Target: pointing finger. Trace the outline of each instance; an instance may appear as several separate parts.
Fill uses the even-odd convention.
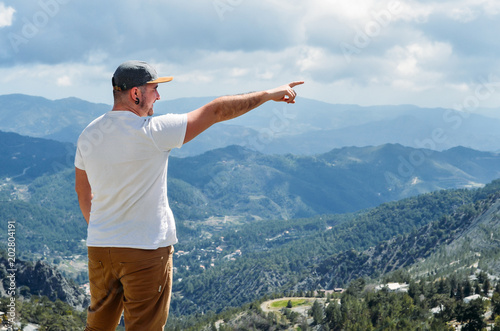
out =
[[[298,85],[304,84],[304,81],[295,81],[289,84],[289,86],[293,88],[294,87]]]

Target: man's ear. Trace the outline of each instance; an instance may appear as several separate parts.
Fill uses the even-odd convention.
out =
[[[140,89],[138,87],[134,87],[129,90],[129,97],[132,102],[136,102],[134,101],[138,98],[140,99],[142,95]]]

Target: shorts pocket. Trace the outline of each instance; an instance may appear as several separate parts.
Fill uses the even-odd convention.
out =
[[[165,263],[163,255],[141,261],[129,262],[121,262],[122,274],[123,276],[119,279],[123,285],[125,300],[128,301],[142,301],[150,299],[160,294],[163,285],[166,272],[165,271]]]
[[[99,293],[105,292],[106,288],[104,277],[104,268],[101,261],[95,261],[89,260],[88,263],[89,283],[92,296],[99,296],[98,292]]]

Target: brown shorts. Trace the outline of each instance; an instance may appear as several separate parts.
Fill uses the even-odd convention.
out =
[[[141,330],[159,331],[163,329],[167,320],[170,302],[172,279],[172,264],[173,246],[147,250],[128,248],[88,247],[88,264],[91,298],[91,302],[88,310],[86,331],[94,331],[115,330],[123,311],[126,331]]]

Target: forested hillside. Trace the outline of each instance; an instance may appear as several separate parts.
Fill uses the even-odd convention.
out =
[[[172,310],[169,326],[172,330],[200,329],[196,324],[203,325],[215,317],[215,312],[225,312],[225,323],[237,323],[243,327],[248,324],[285,326],[296,323],[310,323],[289,312],[282,312],[286,318],[277,319],[254,308],[265,298],[305,294],[314,291],[349,285],[349,290],[342,297],[344,310],[328,300],[313,319],[315,324],[345,325],[382,326],[388,322],[411,329],[419,325],[433,325],[441,327],[454,318],[466,324],[485,323],[481,317],[486,308],[475,303],[460,304],[466,293],[483,293],[488,287],[484,281],[485,275],[472,292],[469,288],[473,285],[465,278],[478,266],[492,275],[498,275],[500,271],[490,262],[498,259],[498,246],[493,245],[500,234],[498,224],[500,200],[500,181],[496,181],[480,190],[451,190],[436,192],[382,205],[374,209],[348,215],[326,215],[313,218],[284,221],[259,221],[242,226],[234,226],[209,240],[201,240],[177,245],[176,269]],[[377,294],[362,291],[366,281],[358,282],[359,277],[370,279],[383,276],[386,281],[410,282],[410,291],[407,295],[384,292]],[[450,309],[432,318],[429,309],[441,303]],[[433,277],[445,277],[454,273],[454,280],[438,286]],[[413,307],[414,315],[406,315],[406,310],[401,311],[398,302]],[[490,235],[476,241],[476,231],[483,232],[486,227]],[[453,245],[460,245],[460,240],[465,237],[470,245],[453,250]],[[22,302],[26,314],[33,309],[30,302]],[[42,300],[46,309],[59,309]],[[228,314],[232,311],[239,311],[237,319]],[[390,275],[404,267],[407,272]],[[40,315],[33,315],[30,320],[39,320]],[[24,288],[24,296],[30,289]],[[435,290],[429,287],[436,283]],[[427,277],[424,284],[421,277]],[[246,317],[242,320],[242,310]]]
[[[322,214],[351,212],[376,206],[383,202],[399,200],[404,198],[442,189],[478,187],[500,177],[500,156],[494,153],[480,152],[464,148],[456,148],[442,152],[411,148],[389,144],[380,146],[359,148],[353,147],[332,150],[328,153],[313,156],[279,155],[266,155],[236,146],[212,151],[199,156],[186,158],[172,158],[170,162],[169,175],[174,181],[169,189],[175,214],[182,219],[199,219],[205,216],[244,216],[250,219],[269,218],[288,219]]]
[[[353,212],[424,193],[444,189],[478,187],[500,176],[500,156],[494,153],[481,152],[463,148],[456,148],[441,152],[388,144],[374,147],[336,149],[317,156],[267,155],[237,146],[212,151],[195,157],[181,158],[171,157],[169,163],[169,192],[170,204],[176,217],[181,240],[218,231],[222,224],[240,224],[265,219],[287,220],[324,214]],[[74,146],[53,141],[0,132],[1,171],[0,176],[0,216],[4,219],[13,219],[19,222],[22,250],[28,251],[56,250],[63,254],[80,253],[80,241],[86,237],[85,223],[80,213],[74,190]]]
[[[491,275],[500,275],[497,261],[500,253],[500,247],[496,244],[500,235],[499,223],[500,181],[496,181],[482,189],[443,191],[382,205],[376,208],[344,218],[325,216],[289,223],[266,221],[235,228],[218,238],[189,244],[197,249],[189,251],[186,245],[177,245],[182,252],[177,259],[178,277],[174,287],[173,314],[179,316],[201,312],[219,312],[251,302],[264,295],[302,293],[313,290],[331,290],[337,287],[344,287],[358,278],[373,279],[405,269],[408,275],[399,281],[415,280],[421,277],[437,278],[458,275],[464,279],[476,270],[486,271]],[[227,257],[216,248],[223,248],[224,252],[241,252]],[[485,232],[488,236],[478,237],[475,232]],[[217,301],[223,302],[223,306],[217,306]]]
[[[6,178],[13,179],[17,183],[28,183],[40,176],[47,174],[53,174],[65,169],[72,165],[72,154],[74,154],[74,148],[72,144],[59,142],[45,139],[27,137],[14,133],[0,132],[0,180]]]
[[[500,155],[461,148],[440,152],[413,149],[397,145],[384,145],[379,147],[343,148],[316,156],[266,155],[236,146],[212,151],[196,157],[169,159],[169,192],[170,204],[176,216],[181,242],[206,233],[216,233],[222,224],[240,224],[265,219],[287,220],[323,214],[353,212],[427,192],[450,188],[477,187],[500,176]],[[3,159],[3,178],[0,184],[0,217],[19,221],[22,251],[58,250],[61,254],[81,253],[80,241],[86,237],[86,225],[80,213],[74,190],[73,148],[58,142],[29,138],[10,133],[0,133],[6,138],[0,146]],[[18,153],[14,146],[27,143],[30,147]],[[410,163],[419,154],[419,163]]]
[[[415,331],[422,330],[443,331],[468,330],[497,330],[500,326],[500,283],[484,271],[472,271],[470,275],[462,273],[453,274],[446,278],[424,277],[413,279],[404,271],[385,276],[380,286],[361,278],[353,281],[343,293],[308,292],[267,297],[238,308],[229,310],[221,314],[204,316],[198,320],[169,322],[168,329],[178,331],[211,330],[228,331],[252,329],[257,330],[361,330],[365,331],[386,330],[402,330]],[[405,290],[392,290],[393,285],[403,286]]]
[[[436,192],[396,202],[387,203],[368,211],[348,216],[327,215],[304,220],[294,220],[289,222],[267,221],[257,222],[221,233],[219,237],[203,241],[177,245],[178,250],[188,252],[177,259],[178,277],[183,279],[175,286],[175,295],[172,305],[173,311],[183,314],[196,312],[198,309],[218,311],[227,306],[237,306],[249,302],[266,293],[294,291],[306,291],[312,289],[331,289],[344,286],[355,277],[359,265],[353,250],[361,251],[397,236],[408,234],[435,221],[461,207],[470,204],[473,200],[473,192],[466,190]],[[240,251],[242,255],[234,255],[234,261],[224,259],[225,253],[217,251],[217,247],[223,248],[223,252],[233,252]],[[328,261],[340,253],[344,259],[332,265]],[[329,273],[336,271],[335,277],[329,278],[330,282],[319,282],[318,277],[328,278]],[[370,273],[371,276],[381,275],[382,267],[378,273]],[[224,306],[219,306],[216,302],[224,302]]]
[[[313,218],[284,221],[259,221],[242,226],[234,226],[209,240],[199,240],[177,245],[176,267],[172,311],[168,328],[174,330],[200,330],[225,315],[222,330],[234,330],[230,325],[244,327],[250,325],[285,327],[298,323],[304,325],[328,325],[334,329],[356,325],[368,329],[390,323],[409,330],[426,325],[437,330],[453,319],[466,325],[485,325],[482,315],[487,308],[477,302],[463,303],[461,298],[474,293],[488,297],[488,289],[493,289],[495,283],[486,283],[500,273],[492,261],[498,261],[499,248],[495,243],[500,235],[498,224],[500,209],[500,181],[495,181],[480,190],[451,190],[436,192],[382,205],[376,208],[350,215],[326,215]],[[327,290],[337,286],[349,287],[347,292],[341,296],[342,306],[337,306],[330,296],[323,304],[312,305],[311,322],[289,311],[283,311],[281,318],[262,313],[257,307],[265,298],[308,295],[319,290]],[[375,293],[363,290],[366,281],[373,282],[377,279],[410,283],[409,294],[392,294],[386,291]],[[40,302],[22,301],[23,314],[32,314],[34,307],[58,311],[63,303],[54,305],[42,298]],[[492,303],[493,314],[500,314],[499,292]],[[438,315],[431,315],[430,308],[441,305],[447,308]],[[29,315],[29,320],[50,323],[50,319],[40,319],[40,314]],[[481,272],[476,285],[467,276]],[[467,238],[468,246],[451,248],[462,244],[459,240]],[[23,295],[29,297],[30,287],[22,287]],[[475,240],[486,228],[489,235]],[[78,314],[74,312],[71,323],[78,323]],[[407,310],[401,308],[401,303],[415,312],[409,315]],[[449,278],[446,282],[435,282],[440,277]],[[42,269],[37,262],[32,271]],[[18,269],[29,271],[30,265]],[[69,314],[64,323],[69,323]],[[29,285],[35,290],[34,282]],[[217,317],[216,312],[224,313]]]
[[[341,148],[317,156],[267,155],[236,146],[212,151],[195,157],[181,158],[171,157],[169,167],[169,199],[177,219],[180,243],[176,245],[175,280],[171,310],[171,323],[182,330],[194,322],[193,316],[211,316],[261,300],[264,296],[291,295],[346,286],[359,278],[374,279],[405,269],[409,277],[447,275],[458,270],[470,270],[471,264],[495,275],[500,275],[498,259],[500,191],[499,173],[500,157],[494,153],[476,151],[461,147],[439,152],[388,144],[380,146]],[[16,225],[16,250],[18,258],[27,260],[43,258],[51,262],[85,254],[86,224],[81,215],[74,190],[74,170],[71,159],[75,147],[52,141],[23,137],[9,133],[0,133],[6,137],[7,144],[1,144],[3,163],[0,191],[0,219],[14,221]],[[21,152],[16,150],[15,143],[30,145]],[[30,158],[36,160],[37,171],[31,172]],[[72,275],[84,279],[80,270]]]
[[[352,250],[334,256],[322,262],[313,273],[322,276],[315,278],[319,287],[330,288],[341,279],[348,282],[361,277],[373,277],[406,268],[414,274],[422,275],[431,274],[448,275],[462,268],[466,269],[477,263],[481,267],[496,275],[500,275],[500,265],[498,261],[500,254],[500,224],[498,220],[500,216],[500,181],[496,181],[476,193],[471,203],[465,204],[451,213],[444,214],[437,220],[404,235],[402,231],[396,236],[364,251]],[[486,193],[491,193],[485,198]]]

